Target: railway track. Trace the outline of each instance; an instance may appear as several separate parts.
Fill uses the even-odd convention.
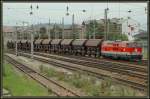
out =
[[[52,53],[50,54],[62,56],[74,58],[76,58],[78,59],[79,58],[83,60],[94,61],[95,62],[99,62],[103,61],[117,63],[115,64],[128,65],[136,66],[134,65],[139,66],[141,67],[142,66],[148,66],[148,60],[134,61],[119,60],[115,60],[108,58],[101,58],[103,57],[99,58],[94,58],[96,57],[92,58],[94,57],[82,56],[68,55],[64,54],[60,54],[54,53],[56,54]],[[15,50],[10,50],[13,51]]]
[[[14,59],[13,59],[9,56],[5,55],[5,59],[10,63],[23,72],[38,82],[48,89],[52,91],[52,92],[58,96],[74,96],[78,97],[81,96],[77,94],[61,85],[55,81],[49,78],[47,78],[47,77],[32,69],[25,65],[20,63]]]
[[[119,83],[130,86],[137,89],[144,91],[148,90],[147,89],[147,79],[143,78],[135,77],[136,76],[126,75],[129,73],[124,74],[121,74],[106,70],[104,70],[97,68],[90,67],[90,66],[85,68],[85,64],[81,66],[82,65],[75,64],[70,65],[62,63],[62,61],[58,62],[52,59],[50,61],[49,58],[45,59],[46,58],[41,58],[41,56],[39,57],[36,55],[34,55],[34,59],[51,64],[55,66],[62,67],[70,70],[74,70],[78,71],[81,70],[93,75],[99,78],[102,78],[103,79],[107,77],[107,78],[109,77],[110,79],[110,77],[115,81],[118,83]],[[24,54],[22,53],[23,56],[30,57],[30,54],[28,54],[28,55],[24,53]]]
[[[46,57],[55,59],[64,61],[69,62],[76,64],[84,65],[85,66],[92,67],[100,69],[102,69],[110,71],[120,73],[118,74],[128,75],[141,78],[143,79],[147,79],[148,78],[147,71],[145,68],[139,67],[135,67],[126,65],[114,64],[114,63],[99,61],[101,62],[92,62],[94,61],[80,59],[80,57],[76,59],[72,58],[59,57],[51,55],[38,53],[34,53],[37,55],[40,55]]]
[[[135,65],[144,66],[148,66],[148,60],[146,60],[134,61],[120,60],[115,60],[108,58],[101,58],[101,60],[107,61],[116,62],[122,64],[122,63],[131,65]]]
[[[88,60],[92,61],[90,60],[98,62],[102,61],[111,62],[119,64],[133,65],[142,66],[148,66],[148,60],[134,61],[118,60],[114,60],[109,58],[101,58],[103,57],[99,58],[97,58],[93,57],[95,58],[91,57],[86,57],[80,56],[70,55],[71,57],[78,58],[86,60]],[[67,57],[67,55],[62,55],[65,56]]]

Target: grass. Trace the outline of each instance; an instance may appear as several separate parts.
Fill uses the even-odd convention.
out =
[[[25,75],[24,74],[22,75],[17,75],[19,74],[15,71],[14,70],[11,64],[4,64],[5,68],[5,76],[3,78],[3,87],[8,90],[10,91],[13,96],[47,96],[53,94],[50,92],[48,92],[48,90],[35,81],[31,79]]]
[[[148,58],[148,50],[147,49],[149,48],[143,48],[143,58],[146,59]]]
[[[120,85],[114,84],[111,79],[107,79],[101,80],[97,85],[96,81],[97,83],[97,78],[93,77],[94,76],[89,76],[88,74],[80,72],[72,74],[73,75],[68,75],[64,73],[60,73],[57,71],[51,68],[46,67],[42,66],[40,68],[41,72],[46,73],[47,76],[52,77],[56,77],[58,80],[63,81],[69,84],[74,87],[82,89],[85,93],[87,93],[88,96],[138,96],[138,95],[137,91],[129,87],[124,86]]]

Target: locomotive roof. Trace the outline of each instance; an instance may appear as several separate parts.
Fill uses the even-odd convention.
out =
[[[48,44],[53,40],[49,39],[44,39],[42,42],[42,44]]]
[[[102,43],[134,43],[136,41],[105,41]]]
[[[62,39],[53,39],[51,42],[52,46],[54,44],[59,44],[60,43]]]
[[[91,39],[87,40],[87,42],[85,44],[85,46],[97,47],[102,41],[102,39]]]
[[[61,45],[70,45],[72,43],[73,39],[64,39],[61,43]]]
[[[37,44],[41,44],[43,39],[37,39],[37,41],[36,39],[34,43]]]
[[[72,45],[74,46],[75,45],[81,46],[88,40],[86,39],[77,39],[73,41]]]

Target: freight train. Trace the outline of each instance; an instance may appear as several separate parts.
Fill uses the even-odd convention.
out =
[[[136,42],[132,41],[105,41],[102,39],[64,39],[38,39],[33,41],[33,47],[35,52],[55,53],[64,54],[79,55],[83,56],[87,56],[101,57],[105,57],[114,59],[118,59],[135,60],[141,60],[142,58],[142,48],[140,44]],[[21,40],[16,42],[12,41],[8,41],[7,44],[8,49],[15,49],[17,42],[17,47],[18,51],[24,51],[26,52],[31,50],[31,41],[29,40]]]

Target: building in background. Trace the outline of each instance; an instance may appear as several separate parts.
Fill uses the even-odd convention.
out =
[[[127,35],[129,40],[134,40],[135,38],[133,37],[141,32],[139,32],[140,28],[140,24],[135,20],[130,18],[126,18],[128,19],[121,20],[122,26],[122,34],[126,34]]]
[[[113,19],[108,19],[108,26],[107,30],[108,28],[108,33],[111,34],[115,34],[113,33],[118,34],[122,33],[120,34],[125,34],[127,35],[129,40],[132,41],[130,40],[134,40],[134,35],[138,34],[139,32],[140,26],[138,22],[137,21],[130,18],[125,19],[121,18],[120,19],[118,18],[111,18]],[[99,19],[101,20],[96,20],[99,25],[100,31],[100,32],[104,32],[105,34],[105,20],[103,19]],[[87,24],[91,21],[89,20],[85,22]]]
[[[139,34],[139,32],[140,26],[138,22],[130,18],[125,19],[121,18],[122,19],[116,18],[111,18],[113,19],[108,19],[108,33],[113,34],[113,33],[118,34],[122,33],[127,35],[129,40],[134,40],[135,37],[133,36]],[[46,34],[46,36],[50,35],[52,39],[54,38],[61,39],[62,37],[62,24],[57,24],[51,23],[50,25],[47,23],[43,24],[38,24],[33,26],[34,30],[34,35],[38,35],[38,38],[42,36],[44,34]],[[64,32],[63,34],[65,39],[74,39],[72,38],[81,39],[87,39],[86,34],[87,36],[86,26],[82,24],[82,25],[75,24],[74,27],[74,34],[73,32],[71,23],[70,25],[68,24],[69,25],[64,25]],[[18,32],[18,39],[30,39],[30,34],[28,30],[32,30],[31,26],[27,27],[19,26],[21,27],[17,27]],[[3,30],[5,38],[5,40],[8,39],[15,39],[14,35],[16,35],[13,33],[16,33],[16,27],[14,26],[4,26]],[[103,19],[99,19],[101,20],[96,20],[99,25],[97,26],[99,27],[98,31],[106,33],[105,32],[105,20]],[[98,38],[102,36],[96,33],[96,38]],[[87,24],[91,21],[89,19],[87,22],[86,20],[84,24]]]

